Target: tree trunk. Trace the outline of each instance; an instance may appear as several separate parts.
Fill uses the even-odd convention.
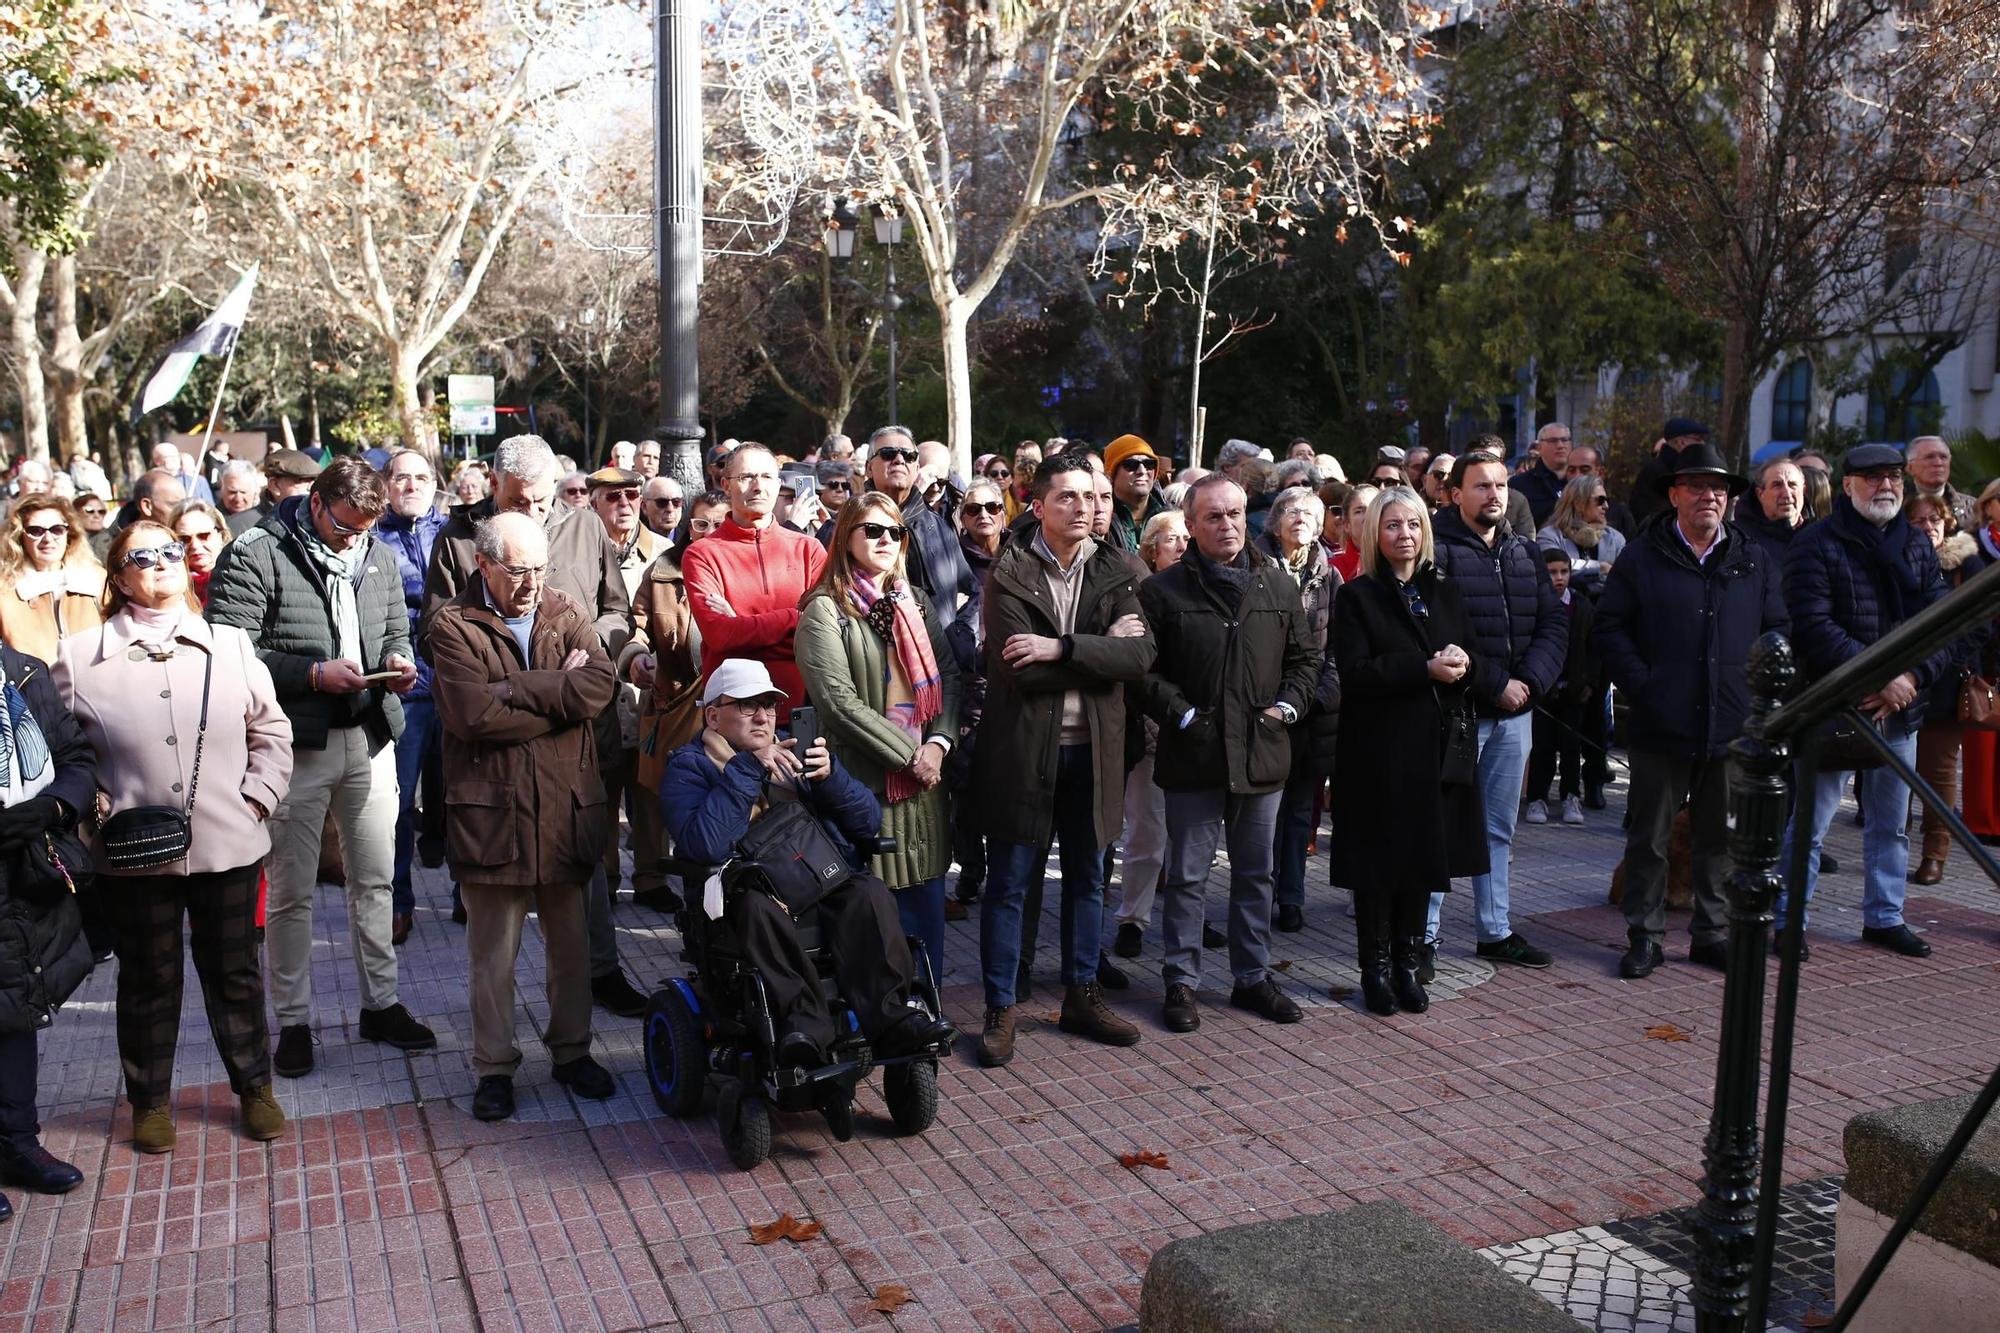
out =
[[[56,258],[54,276],[53,333],[48,381],[54,392],[55,453],[64,466],[89,448],[84,401],[85,378],[82,369],[82,342],[77,328],[76,267],[74,256],[66,255]]]
[[[1751,364],[1749,346],[1751,331],[1747,320],[1739,317],[1727,322],[1725,333],[1723,375],[1716,440],[1725,459],[1731,460],[1739,470],[1746,469],[1749,461],[1748,442],[1748,421],[1751,395],[1755,385],[1755,367]]]
[[[48,260],[45,252],[30,248],[21,255],[9,313],[9,330],[13,353],[14,370],[20,397],[20,446],[22,456],[46,460],[49,453],[49,425],[41,343],[37,322],[42,282]]]
[[[391,347],[394,403],[404,446],[421,451],[428,459],[437,460],[438,440],[434,419],[426,409],[419,383],[420,359],[414,352],[402,347]],[[315,403],[314,422],[315,443],[318,436],[317,407]]]
[[[951,452],[952,466],[959,476],[970,476],[974,445],[972,382],[970,363],[969,328],[971,309],[961,298],[940,306],[941,326],[940,333],[944,364],[947,416],[946,442]]]

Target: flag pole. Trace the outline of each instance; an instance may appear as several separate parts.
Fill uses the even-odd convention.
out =
[[[240,338],[232,338],[225,360],[205,429],[201,450],[197,456],[197,473],[202,465],[200,460],[206,457],[212,441],[222,399],[233,362],[235,347]]]

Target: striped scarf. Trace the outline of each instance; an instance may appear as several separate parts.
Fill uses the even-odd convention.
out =
[[[912,702],[888,707],[884,714],[919,747],[924,743],[923,726],[942,712],[941,675],[923,619],[906,581],[883,593],[872,576],[855,575],[852,596],[870,627],[891,647],[894,667],[900,669],[910,684]],[[906,769],[888,773],[884,792],[890,802],[906,799],[925,789]],[[885,665],[885,681],[890,668]]]

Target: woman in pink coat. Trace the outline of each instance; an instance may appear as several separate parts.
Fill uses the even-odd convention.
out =
[[[242,631],[205,622],[189,596],[185,545],[164,525],[142,520],[122,530],[109,550],[105,624],[63,640],[54,679],[97,754],[99,821],[144,805],[186,812],[191,831],[185,858],[135,871],[112,871],[97,844],[100,891],[115,931],[118,960],[117,1035],[134,1122],[134,1146],[145,1152],[169,1152],[176,1142],[170,1097],[182,991],[183,919],[187,922],[213,1035],[240,1105],[245,1136],[262,1141],[282,1134],[286,1120],[273,1095],[256,916],[260,867],[271,846],[265,820],[286,797],[292,766],[292,727],[277,702],[271,675]]]

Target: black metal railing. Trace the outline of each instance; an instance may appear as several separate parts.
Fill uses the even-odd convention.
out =
[[[1783,881],[1777,869],[1792,805],[1790,777],[1807,793],[1819,770],[1819,731],[1844,712],[1887,766],[1944,817],[1953,838],[1993,881],[2000,885],[2000,864],[1853,704],[2000,614],[2000,564],[1993,565],[1846,663],[1790,697],[1797,674],[1790,645],[1781,634],[1766,634],[1754,647],[1747,671],[1753,704],[1742,735],[1731,747],[1729,925],[1728,956],[1713,1104],[1705,1149],[1705,1177],[1694,1229],[1699,1255],[1692,1292],[1698,1328],[1704,1333],[1764,1329],[1772,1272],[1804,932],[1806,871],[1811,839],[1799,831]],[[2000,1095],[1997,1070],[1827,1326],[1844,1329]],[[1786,919],[1780,927],[1780,960],[1770,1039],[1770,1086],[1762,1135],[1757,1112],[1763,1042],[1767,942],[1779,891],[1788,882]]]

